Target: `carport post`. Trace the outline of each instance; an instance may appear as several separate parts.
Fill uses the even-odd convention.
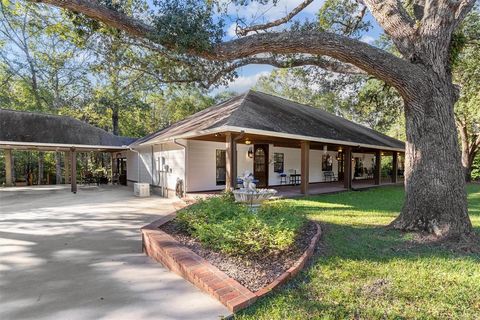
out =
[[[5,168],[6,186],[8,187],[13,185],[12,172],[12,154],[11,149],[4,149],[5,159]]]
[[[116,154],[113,152],[111,152],[110,155],[110,179],[113,186],[114,180],[114,178],[113,180],[115,169],[114,171],[115,164],[115,160]]]
[[[69,164],[70,160],[70,153],[69,151],[65,151],[64,156],[64,182],[65,184],[69,184],[70,182],[69,176],[70,174],[70,168]]]
[[[76,193],[77,191],[77,175],[76,171],[77,167],[76,162],[76,153],[75,148],[71,148],[70,154],[71,164],[71,192]]]

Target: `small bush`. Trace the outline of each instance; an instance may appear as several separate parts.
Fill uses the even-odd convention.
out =
[[[293,244],[298,233],[308,219],[302,214],[297,213],[293,206],[280,202],[272,202],[263,204],[256,213],[251,212],[246,206],[234,202],[231,196],[226,194],[219,197],[215,197],[200,201],[194,205],[179,212],[176,220],[184,230],[207,247],[231,255],[258,255],[273,254],[287,249]]]

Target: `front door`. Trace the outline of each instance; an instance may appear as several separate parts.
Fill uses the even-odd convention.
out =
[[[257,187],[264,188],[268,187],[268,144],[260,144],[258,145],[254,145],[254,179],[258,180]]]

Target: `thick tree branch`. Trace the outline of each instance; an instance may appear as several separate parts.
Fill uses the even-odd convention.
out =
[[[249,57],[264,53],[277,54],[308,54],[314,56],[328,56],[345,63],[351,64],[384,81],[395,88],[403,95],[415,94],[417,88],[409,87],[418,79],[423,78],[424,74],[421,68],[391,54],[385,51],[360,41],[336,34],[325,32],[291,31],[293,32],[269,33],[257,34],[219,44],[210,52],[205,54],[205,58],[213,60],[230,61]]]
[[[155,35],[156,31],[153,27],[148,25],[137,19],[133,18],[99,3],[93,0],[28,0],[28,1],[47,4],[51,5],[71,11],[83,14],[95,20],[100,21],[111,27],[124,31],[133,36],[150,39]]]
[[[212,49],[208,51],[189,50],[188,54],[213,61],[226,62],[243,59],[261,54],[277,54],[281,55],[296,54],[305,54],[315,56],[328,56],[344,63],[351,64],[395,87],[403,96],[418,95],[418,89],[415,80],[425,77],[423,70],[419,67],[380,49],[363,42],[333,33],[313,31],[290,31],[277,33],[272,32],[256,34],[214,45]],[[108,25],[127,32],[131,36],[145,38],[163,46],[167,44],[155,42],[156,30],[130,17],[90,0],[75,0],[71,1],[55,0],[35,0],[40,2],[46,3],[85,14],[89,17],[103,22]],[[406,29],[410,28],[401,14],[391,8],[387,10],[389,5],[382,6],[373,0],[367,0],[374,3],[377,9],[395,18]],[[389,29],[396,24],[386,23]]]
[[[274,66],[278,68],[288,68],[304,66],[316,66],[329,71],[338,73],[356,75],[367,75],[364,71],[354,66],[341,63],[337,61],[327,59],[320,57],[309,56],[288,58],[282,57],[268,56],[270,57],[251,57],[236,61],[230,64],[217,73],[206,82],[206,87],[209,87],[218,81],[222,76],[235,70],[243,66],[254,64],[262,64]]]
[[[464,20],[466,16],[473,8],[475,4],[476,0],[460,0],[458,4],[458,8],[456,9],[455,16],[456,23],[455,27],[462,21]]]
[[[411,45],[411,39],[415,32],[415,24],[406,11],[402,4],[399,0],[364,0],[364,2],[373,16],[395,43],[395,44],[402,54],[408,58],[410,55],[412,50]]]
[[[251,32],[255,32],[260,30],[264,30],[287,23],[289,21],[306,7],[314,1],[312,0],[305,0],[300,4],[288,14],[284,17],[268,23],[256,25],[244,28],[237,26],[236,33],[241,36],[245,36]]]

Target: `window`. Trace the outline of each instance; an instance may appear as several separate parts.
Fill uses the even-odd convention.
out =
[[[216,185],[225,185],[226,183],[226,151],[224,150],[217,149],[216,152]]]
[[[274,153],[274,172],[281,173],[285,172],[284,171],[284,153]]]

